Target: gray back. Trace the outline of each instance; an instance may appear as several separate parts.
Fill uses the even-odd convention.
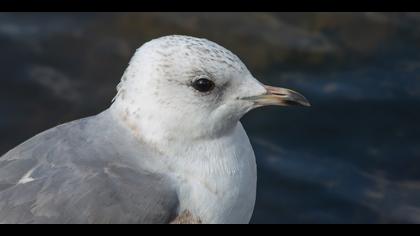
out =
[[[132,158],[145,158],[156,154],[149,150],[143,145],[134,140],[123,128],[117,125],[107,110],[100,115],[79,120],[65,124],[49,130],[38,135],[12,150],[0,158],[0,223],[167,223],[176,217],[178,205],[178,199],[169,179],[165,176],[149,172],[134,162]],[[32,181],[18,183],[26,174]],[[134,157],[130,149],[143,150]]]

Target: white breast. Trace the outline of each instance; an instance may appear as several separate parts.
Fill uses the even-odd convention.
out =
[[[252,215],[255,203],[257,178],[255,158],[253,150],[248,138],[240,122],[235,129],[230,135],[213,140],[205,141],[190,147],[189,151],[185,153],[185,156],[177,158],[176,163],[173,163],[172,174],[178,186],[178,192],[180,200],[180,211],[188,210],[195,216],[200,218],[203,223],[248,223]]]

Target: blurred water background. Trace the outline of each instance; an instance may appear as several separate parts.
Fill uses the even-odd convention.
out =
[[[312,108],[288,108],[268,107],[253,111],[242,119],[256,153],[259,172],[257,203],[252,223],[420,223],[420,69],[420,13],[0,13],[0,155],[41,131],[65,122],[98,113],[108,107],[115,93],[115,87],[136,48],[150,39],[169,34],[184,34],[207,38],[220,44],[237,54],[259,80],[265,83],[289,88],[301,92],[312,102]]]

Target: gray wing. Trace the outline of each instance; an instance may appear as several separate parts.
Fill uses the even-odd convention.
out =
[[[122,137],[123,131],[109,125],[110,119],[102,117],[89,118],[66,124],[47,131],[27,141],[0,158],[0,223],[167,223],[175,218],[178,207],[178,199],[176,193],[167,177],[146,171],[134,163],[129,161],[127,148],[120,148],[130,142],[126,136]],[[144,155],[150,155],[145,151]]]

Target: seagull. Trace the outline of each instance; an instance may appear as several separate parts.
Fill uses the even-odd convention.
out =
[[[293,105],[311,106],[306,98],[300,94],[288,89],[264,85],[255,78],[236,55],[218,44],[206,39],[179,35],[168,35],[149,41],[136,50],[117,87],[117,94],[108,109],[96,115],[63,124],[38,134],[10,151],[0,158],[0,223],[39,224],[91,224],[129,224],[144,223],[161,224],[165,223],[180,224],[247,224],[252,217],[256,196],[257,176],[255,155],[247,135],[239,119],[253,108],[270,105],[288,106]]]

